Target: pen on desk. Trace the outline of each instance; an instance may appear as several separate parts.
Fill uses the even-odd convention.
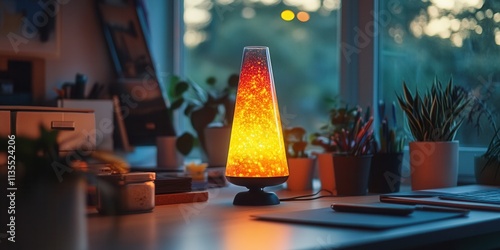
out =
[[[445,212],[453,212],[466,213],[466,214],[470,212],[470,210],[466,209],[457,208],[445,207],[438,206],[420,205],[416,205],[415,208],[417,210],[426,211]]]
[[[430,198],[435,197],[438,195],[430,194],[383,194],[385,195],[380,195],[381,198]]]

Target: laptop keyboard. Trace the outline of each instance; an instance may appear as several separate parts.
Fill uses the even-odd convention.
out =
[[[439,197],[440,199],[451,200],[471,202],[485,203],[490,204],[495,204],[500,205],[500,189],[489,189],[487,190],[480,190],[468,192],[461,193],[449,194],[440,195]]]

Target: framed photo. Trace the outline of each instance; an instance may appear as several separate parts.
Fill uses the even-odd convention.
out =
[[[106,41],[113,61],[118,78],[130,78],[137,79],[154,73],[153,65],[148,46],[149,31],[145,15],[144,7],[141,0],[97,0],[97,6]]]
[[[60,48],[61,18],[61,9],[58,0],[45,0],[41,1],[25,0],[0,0],[0,53],[8,55],[31,56],[50,58],[58,57]]]

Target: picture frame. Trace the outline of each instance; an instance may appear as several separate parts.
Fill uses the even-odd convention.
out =
[[[61,38],[62,8],[57,0],[40,1],[22,0],[0,0],[0,54],[14,56],[23,56],[47,58],[58,58],[60,54]]]
[[[141,0],[96,0],[98,13],[113,64],[118,78],[133,79],[139,79],[154,75],[154,67],[149,48],[149,30],[144,7]]]

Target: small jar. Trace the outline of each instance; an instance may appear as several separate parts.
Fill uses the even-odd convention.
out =
[[[151,172],[133,172],[135,173],[119,174],[99,175],[97,183],[97,210],[103,214],[117,214],[151,212],[155,205],[155,187],[154,183],[155,177],[155,173]]]
[[[188,175],[191,176],[192,180],[195,181],[207,181],[207,174],[206,169],[208,165],[207,163],[195,164],[197,163],[188,163],[185,168]]]

